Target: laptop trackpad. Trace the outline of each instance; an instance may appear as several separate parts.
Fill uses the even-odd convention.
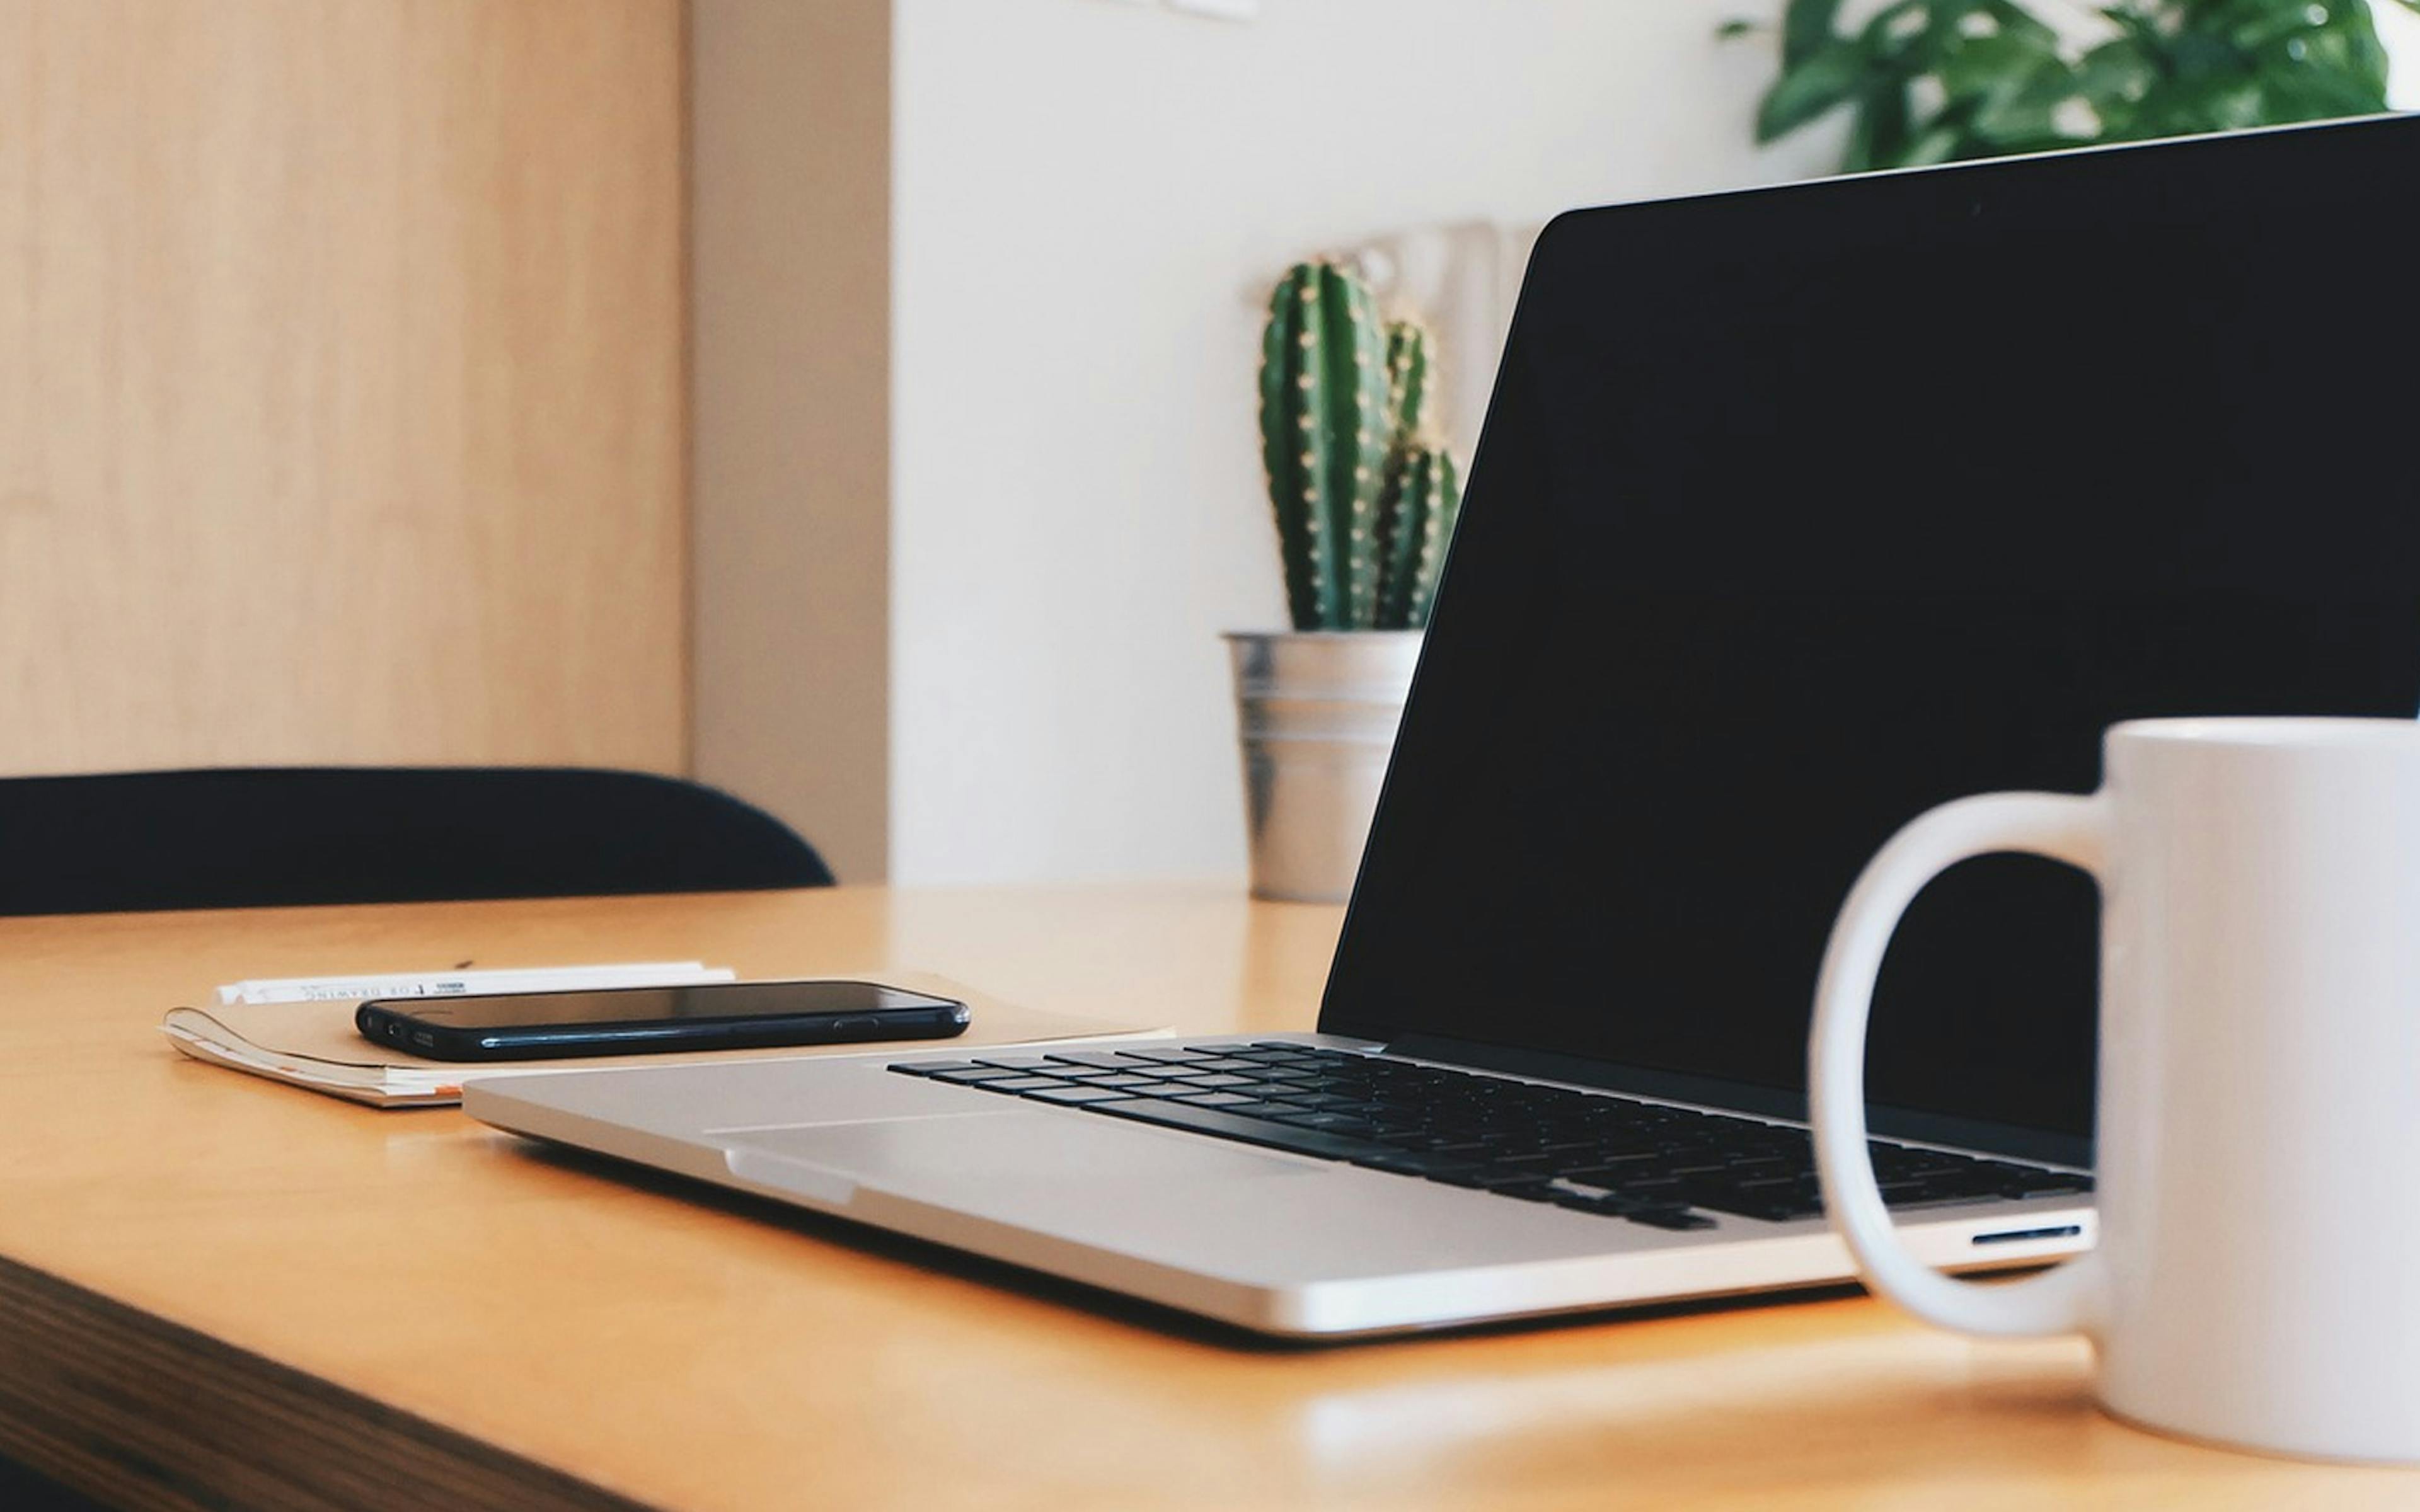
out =
[[[718,1130],[713,1134],[727,1149],[846,1173],[868,1186],[923,1185],[934,1179],[990,1186],[1041,1182],[1055,1186],[1131,1179],[1202,1180],[1222,1178],[1288,1177],[1322,1174],[1321,1166],[1134,1125],[1096,1115],[1087,1119],[1032,1111],[1013,1111],[799,1126]]]

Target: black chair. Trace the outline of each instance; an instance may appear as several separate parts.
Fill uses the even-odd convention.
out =
[[[739,890],[830,886],[834,878],[814,848],[777,819],[732,796],[690,781],[624,771],[572,768],[307,768],[212,769],[0,779],[0,916],[286,905]]]

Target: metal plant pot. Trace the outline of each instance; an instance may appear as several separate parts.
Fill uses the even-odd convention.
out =
[[[1421,631],[1236,632],[1227,635],[1234,668],[1251,861],[1251,893],[1259,899],[1342,903],[1351,891],[1422,640]]]

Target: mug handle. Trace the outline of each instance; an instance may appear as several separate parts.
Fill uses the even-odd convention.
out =
[[[2102,881],[2109,813],[2105,797],[2010,792],[1965,798],[1936,807],[1907,825],[1876,854],[1852,888],[1830,937],[1817,991],[1809,1054],[1809,1114],[1824,1207],[1875,1290],[1918,1317],[1944,1328],[1988,1336],[2099,1333],[2102,1283],[2098,1254],[2087,1254],[2015,1283],[1978,1284],[1942,1274],[1913,1256],[1899,1241],[1871,1167],[1865,1112],[1864,1055],[1872,993],[1886,947],[1906,907],[1932,878],[1957,861],[1989,854],[2022,851],[2066,862]]]

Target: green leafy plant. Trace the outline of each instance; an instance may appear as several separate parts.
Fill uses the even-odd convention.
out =
[[[2010,0],[1896,0],[1853,29],[1840,26],[1840,0],[1788,0],[1779,26],[1782,71],[1761,101],[1756,137],[1769,143],[1844,107],[1853,114],[1842,171],[1904,166],[2376,113],[2385,110],[2386,61],[2366,0],[2118,0],[2094,8]],[[1751,23],[1731,23],[1727,35],[1760,29]]]
[[[1362,280],[1338,263],[1319,260],[1295,265],[1273,289],[1260,376],[1264,466],[1277,522],[1291,616],[1296,629],[1402,629],[1424,626],[1461,496],[1459,470],[1434,428],[1434,339],[1414,320],[1382,324],[1375,297]]]

